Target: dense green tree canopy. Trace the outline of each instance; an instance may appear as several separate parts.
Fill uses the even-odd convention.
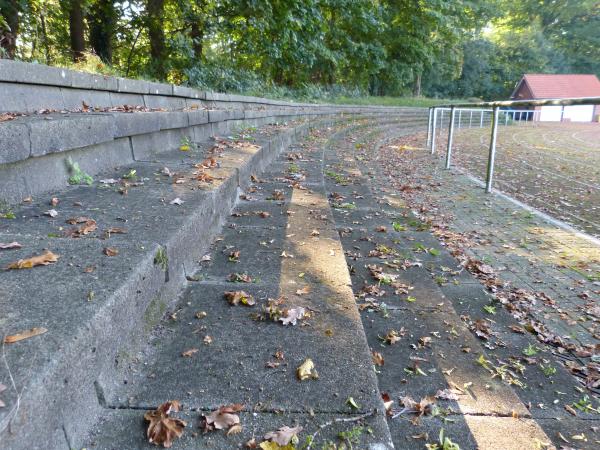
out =
[[[404,0],[0,0],[0,56],[57,65],[70,65],[104,72],[163,80],[219,90],[254,92],[288,90],[308,95],[331,91],[360,94],[387,95],[425,94],[432,96],[495,98],[506,97],[524,72],[567,72],[600,74],[600,2],[594,0]]]

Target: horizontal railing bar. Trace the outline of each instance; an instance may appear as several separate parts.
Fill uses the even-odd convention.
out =
[[[524,106],[557,106],[580,105],[600,104],[600,97],[583,97],[581,98],[551,99],[529,100],[515,100],[490,102],[468,103],[460,103],[445,105],[441,105],[434,107],[437,108],[474,108]]]

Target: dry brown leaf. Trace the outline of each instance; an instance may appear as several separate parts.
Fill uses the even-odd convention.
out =
[[[384,359],[383,355],[379,352],[375,351],[372,351],[372,357],[373,363],[377,366],[383,366],[384,364]]]
[[[106,247],[103,249],[103,253],[107,256],[112,257],[118,255],[119,252],[118,249],[117,249],[113,247]]]
[[[271,216],[270,212],[262,211],[257,214],[262,218],[267,218]]]
[[[310,285],[309,287],[308,285],[304,287],[304,288],[296,290],[296,295],[302,295],[309,294],[311,291]]]
[[[180,419],[169,417],[170,413],[179,411],[180,405],[178,401],[168,401],[159,406],[155,411],[145,412],[144,419],[149,422],[147,431],[147,435],[149,442],[157,445],[161,445],[165,448],[171,448],[173,440],[181,437],[187,424],[186,422]]]
[[[383,340],[389,344],[389,345],[393,345],[401,339],[401,335],[396,331],[394,330],[390,330],[386,335]]]
[[[208,345],[212,344],[213,340],[211,336],[207,335],[206,335],[203,340],[204,344]]]
[[[190,357],[194,354],[198,352],[200,350],[197,348],[192,348],[183,352],[182,351],[182,356],[185,357]]]
[[[0,250],[17,249],[22,248],[22,245],[19,243],[15,241],[16,242],[4,243],[0,242]]]
[[[65,231],[65,236],[70,237],[77,238],[83,235],[86,235],[96,230],[97,226],[96,221],[92,219],[88,219],[80,226],[71,228]],[[76,220],[82,219],[84,218],[76,218]],[[75,223],[81,223],[80,221]]]
[[[90,218],[82,216],[78,216],[80,217],[72,217],[66,220],[66,223],[73,225],[76,224],[84,223],[91,220]]]
[[[296,376],[301,381],[309,379],[317,379],[319,377],[314,364],[310,358],[307,358],[297,369]]]
[[[379,232],[383,232],[383,233],[387,232],[387,227],[382,225],[377,227],[376,226],[376,231]]]
[[[237,305],[240,303],[247,306],[252,306],[256,304],[254,298],[249,294],[244,291],[228,291],[224,293],[225,297],[231,305]]]
[[[240,433],[242,431],[242,427],[240,424],[236,424],[232,426],[231,426],[227,432],[226,435],[228,436]]]
[[[271,196],[266,199],[269,200],[277,200],[275,201],[285,200],[285,195],[283,191],[279,190],[275,190],[271,195]]]
[[[232,404],[230,405],[222,406],[208,415],[206,416],[202,416],[202,421],[201,425],[204,431],[207,432],[217,429],[228,429],[233,426],[237,425],[241,422],[237,414],[243,409],[244,405],[242,404]]]
[[[4,344],[11,344],[23,340],[43,334],[49,331],[43,327],[35,327],[28,330],[17,333],[13,335],[9,335],[4,338]]]
[[[52,199],[51,197],[50,204],[51,206],[56,207],[59,203],[59,199],[57,197],[53,197]]]
[[[264,437],[264,439],[269,440],[281,446],[285,446],[289,444],[295,436],[303,430],[302,426],[294,427],[283,426],[276,431],[267,433]]]
[[[15,269],[26,269],[42,265],[48,265],[57,261],[60,256],[55,254],[48,250],[46,250],[42,255],[34,256],[30,258],[25,259],[21,259],[15,262],[9,264],[6,268],[6,270]]]

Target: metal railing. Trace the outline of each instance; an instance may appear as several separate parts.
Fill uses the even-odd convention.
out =
[[[435,154],[437,130],[444,128],[444,113],[449,111],[447,147],[445,161],[445,168],[450,170],[451,164],[453,143],[458,114],[458,128],[461,128],[463,112],[468,113],[469,121],[469,127],[473,127],[473,112],[479,112],[479,119],[478,127],[491,126],[491,133],[486,171],[485,190],[488,193],[492,192],[496,147],[500,118],[503,114],[504,125],[527,122],[539,122],[541,115],[541,110],[515,109],[509,109],[516,107],[570,106],[581,105],[600,105],[600,97],[588,97],[586,98],[552,99],[540,100],[524,100],[453,104],[449,105],[443,105],[429,108],[429,114],[427,140],[427,148],[431,150],[431,155]],[[438,129],[438,117],[441,121]]]

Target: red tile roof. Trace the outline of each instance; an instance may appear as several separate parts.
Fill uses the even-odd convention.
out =
[[[523,83],[526,83],[531,91],[533,99],[564,98],[591,97],[600,97],[600,81],[594,74],[525,74],[513,94],[513,98],[516,95]]]

